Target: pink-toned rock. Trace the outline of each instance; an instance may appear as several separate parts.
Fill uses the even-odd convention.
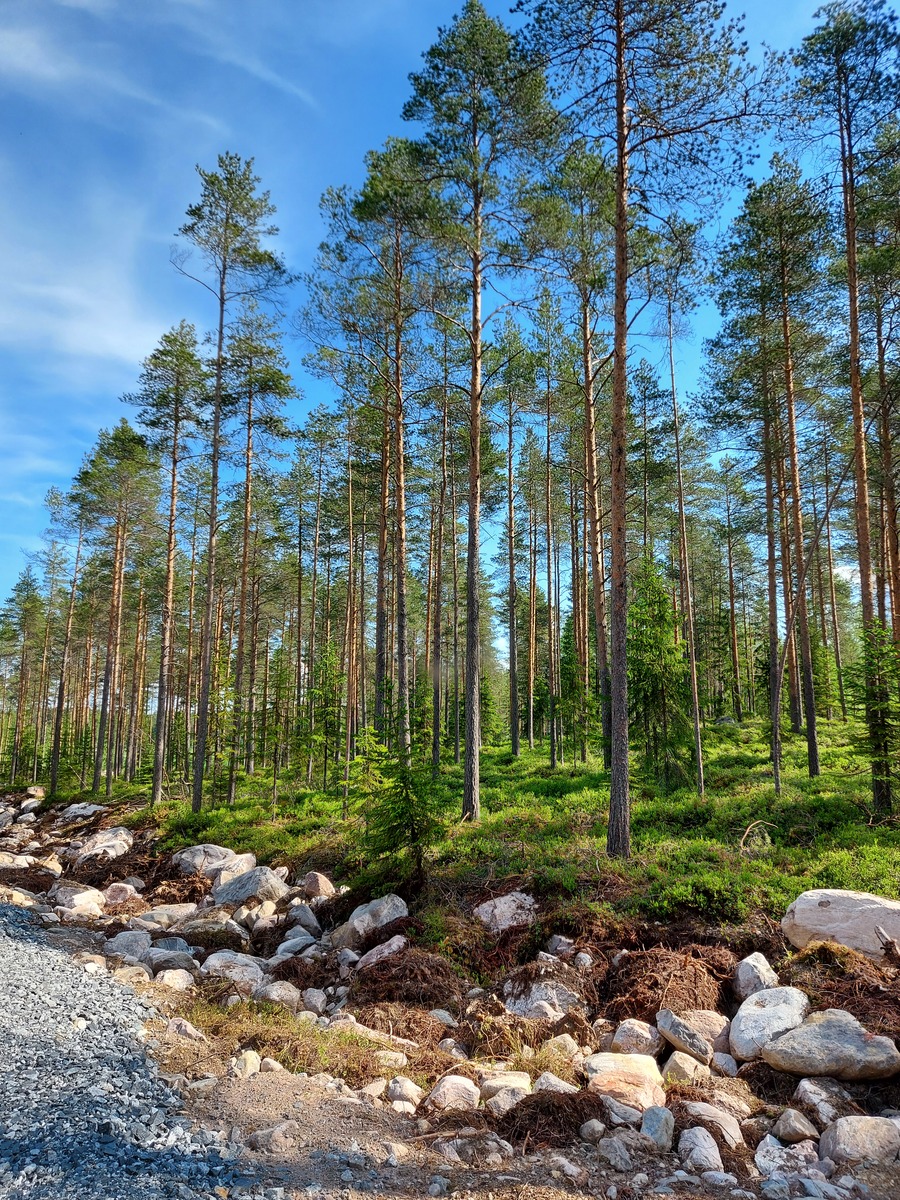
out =
[[[714,1052],[729,1053],[730,1048],[728,1035],[731,1023],[729,1018],[713,1010],[689,1010],[680,1013],[682,1019],[711,1044]]]
[[[408,944],[407,938],[402,935],[396,935],[385,942],[374,947],[361,957],[356,965],[356,971],[362,971],[404,950]]]
[[[308,898],[333,896],[336,890],[330,880],[323,874],[311,870],[305,876],[300,885]]]
[[[117,882],[109,885],[105,890],[104,894],[107,903],[111,905],[116,905],[127,902],[138,895],[137,891],[132,885],[122,882]]]
[[[583,1066],[588,1076],[588,1087],[592,1090],[609,1096],[640,1111],[656,1106],[665,1106],[666,1100],[662,1076],[654,1058],[648,1055],[636,1054],[598,1053],[585,1059]]]

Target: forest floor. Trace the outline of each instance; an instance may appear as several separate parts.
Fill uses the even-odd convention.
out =
[[[762,720],[750,720],[741,725],[709,726],[704,733],[706,794],[701,801],[688,779],[680,787],[664,788],[635,769],[632,786],[633,857],[624,863],[605,856],[609,777],[598,760],[564,762],[551,771],[546,747],[539,744],[514,759],[507,746],[484,747],[481,766],[481,821],[472,825],[458,821],[462,790],[461,768],[447,763],[440,782],[444,807],[442,833],[429,851],[425,884],[415,883],[413,898],[403,891],[409,871],[400,855],[371,861],[363,843],[364,818],[371,797],[353,788],[346,806],[340,786],[327,792],[283,781],[274,807],[271,779],[245,780],[234,807],[212,804],[193,815],[186,799],[173,798],[153,811],[142,806],[140,788],[119,794],[134,806],[123,823],[150,833],[166,851],[205,841],[255,853],[260,863],[323,871],[355,892],[390,887],[415,900],[416,916],[437,946],[447,938],[446,923],[457,900],[470,907],[474,894],[494,894],[515,884],[583,919],[588,915],[674,922],[685,918],[736,924],[761,915],[778,919],[801,889],[834,886],[891,895],[900,889],[900,815],[879,821],[872,811],[869,765],[859,748],[860,727],[835,721],[820,723],[821,776],[806,777],[806,745],[802,736],[784,736],[783,792],[776,797]]]

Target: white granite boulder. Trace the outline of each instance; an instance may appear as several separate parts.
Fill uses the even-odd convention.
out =
[[[357,948],[372,931],[400,919],[408,916],[408,907],[401,897],[390,893],[382,897],[357,907],[346,922],[333,931],[331,938],[332,945],[336,948]]]
[[[815,889],[803,893],[790,905],[781,923],[784,934],[795,947],[802,948],[813,942],[822,941],[836,942],[876,959],[882,957],[883,951],[882,943],[875,931],[881,927],[890,938],[900,941],[900,902],[869,893],[838,889]]]
[[[94,858],[112,860],[122,856],[132,849],[133,841],[133,835],[129,830],[123,827],[114,827],[99,831],[88,838],[79,849],[75,860],[79,864]]]
[[[798,989],[790,987],[780,987],[760,991],[753,994],[744,1001],[733,1019],[729,1032],[729,1039],[732,1056],[739,1061],[751,1061],[760,1057],[763,1048],[779,1036],[801,1024],[809,1011],[810,1003],[808,997]]]
[[[249,955],[229,950],[221,950],[209,956],[201,966],[201,973],[206,976],[213,976],[228,979],[235,985],[235,991],[244,996],[250,996],[255,989],[263,984],[265,977],[262,969],[257,960]]]
[[[212,900],[217,905],[242,905],[253,898],[261,902],[269,900],[277,902],[286,896],[289,889],[282,879],[268,867],[259,866],[246,871],[227,881],[218,883],[212,890]]]
[[[521,891],[514,891],[503,896],[497,897],[478,905],[473,911],[474,916],[484,924],[492,933],[501,933],[511,928],[533,924],[537,913],[537,904],[533,897]]]
[[[891,1038],[869,1034],[849,1012],[837,1009],[828,1009],[811,1015],[800,1025],[776,1038],[761,1049],[763,1059],[777,1070],[806,1077],[823,1076],[845,1081],[890,1078],[900,1073],[900,1054]]]
[[[891,1119],[869,1116],[849,1116],[838,1119],[823,1132],[820,1141],[820,1154],[838,1163],[845,1162],[858,1163],[862,1162],[885,1163],[894,1162],[900,1152],[900,1127]]]

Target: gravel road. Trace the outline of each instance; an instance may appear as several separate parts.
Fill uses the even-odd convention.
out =
[[[242,1172],[221,1132],[194,1129],[192,1120],[180,1114],[181,1100],[163,1081],[140,1041],[142,1023],[153,1013],[147,1004],[101,972],[92,974],[51,943],[43,929],[21,909],[0,904],[0,1200],[170,1200],[218,1200],[215,1188],[227,1188],[229,1196],[275,1197],[283,1191],[255,1186]]]

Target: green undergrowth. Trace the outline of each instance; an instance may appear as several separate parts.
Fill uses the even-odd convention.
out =
[[[284,783],[274,812],[268,782],[245,783],[233,808],[211,803],[193,815],[184,799],[170,799],[153,810],[134,807],[135,794],[122,820],[136,827],[154,826],[168,851],[204,840],[255,853],[260,861],[323,871],[361,891],[399,887],[423,908],[435,893],[464,903],[508,880],[560,902],[589,902],[612,914],[662,920],[693,916],[716,922],[741,922],[761,912],[778,918],[797,893],[811,887],[840,887],[900,895],[900,821],[874,822],[868,766],[853,746],[854,727],[822,721],[822,775],[813,781],[806,776],[805,740],[785,736],[782,795],[776,796],[761,721],[748,721],[742,726],[709,727],[705,732],[706,796],[701,802],[690,787],[666,792],[635,772],[632,785],[633,857],[627,862],[608,860],[605,850],[610,778],[597,760],[548,768],[546,747],[537,746],[514,759],[506,747],[484,749],[481,770],[482,817],[478,823],[460,823],[456,814],[463,784],[459,767],[447,764],[441,782],[453,805],[428,856],[428,886],[411,886],[401,855],[366,862],[364,847],[365,806],[351,803],[345,816],[343,797]]]

